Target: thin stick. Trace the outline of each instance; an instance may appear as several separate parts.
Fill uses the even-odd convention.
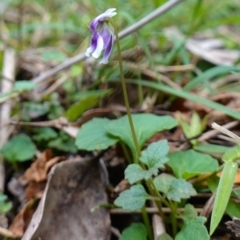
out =
[[[149,14],[145,17],[140,20],[131,26],[124,30],[119,33],[119,37],[120,39],[125,37],[129,35],[142,27],[153,20],[157,17],[163,14],[169,10],[176,5],[184,1],[182,0],[170,0],[164,4]]]
[[[207,140],[211,138],[212,137],[213,137],[218,134],[218,131],[216,130],[213,130],[209,131],[201,135],[201,137],[199,137],[198,141],[202,142]],[[230,122],[222,126],[223,127],[227,129],[233,128],[234,127],[238,125],[239,123],[239,121],[232,121],[234,122]]]
[[[1,86],[1,92],[4,93],[8,92],[12,89],[13,81],[9,81],[8,79],[14,79],[15,77],[16,63],[16,54],[14,50],[12,49],[7,49],[4,51],[3,68],[3,74],[6,78],[2,79]],[[0,132],[0,149],[1,149],[8,139],[9,136],[13,128],[13,126],[5,125],[8,123],[11,116],[11,102],[7,102],[1,105],[0,108],[0,127],[1,125]],[[4,189],[5,175],[4,164],[2,156],[0,156],[0,191],[3,191]]]
[[[142,212],[141,210],[137,210],[133,212],[131,211],[118,208],[113,208],[115,209],[110,209],[110,214],[133,214],[138,213],[136,214],[141,214]],[[159,211],[157,207],[149,207],[151,208],[146,208],[147,213],[150,214],[154,214],[159,213]],[[172,212],[170,208],[163,207],[162,210],[163,213],[170,213]],[[195,209],[199,214],[202,210],[202,208],[195,208]],[[183,212],[184,210],[184,208],[178,208],[177,211],[179,212]]]
[[[221,132],[226,135],[228,136],[236,142],[239,143],[240,141],[240,137],[237,136],[237,135],[223,127],[214,122],[213,124],[212,122],[212,128],[216,129],[217,131]]]
[[[140,149],[136,135],[132,118],[131,113],[130,106],[128,98],[127,89],[125,80],[124,76],[122,60],[121,54],[120,43],[115,24],[112,22],[111,21],[112,26],[113,26],[116,37],[116,42],[118,54],[119,66],[120,73],[122,86],[124,101],[127,110],[127,114],[131,132],[132,134],[133,140],[135,147],[136,153],[134,161],[136,163],[138,163],[139,159],[138,158],[140,157],[141,153]],[[137,159],[136,157],[137,154]]]

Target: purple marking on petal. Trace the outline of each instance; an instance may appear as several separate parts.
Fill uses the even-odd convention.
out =
[[[96,20],[96,18],[90,23],[90,27],[93,32],[96,31],[97,31],[99,25],[99,21]]]
[[[100,34],[96,33],[98,35],[97,40],[97,44],[96,48],[92,54],[92,55],[94,58],[98,58],[99,57],[101,53],[104,48],[104,43],[102,37],[101,38]]]
[[[113,46],[114,42],[114,38],[111,34],[111,37],[109,41],[107,46],[106,47],[105,52],[104,52],[102,60],[101,59],[100,64],[102,63],[103,64],[107,64],[108,62],[108,60],[112,51]]]
[[[108,27],[104,25],[104,26],[101,31],[100,34],[103,39],[104,43],[104,48],[105,50],[108,44],[111,39],[111,34]]]
[[[96,33],[93,33],[91,40],[91,42],[90,46],[86,51],[85,55],[88,57],[90,57],[90,55],[94,52],[97,47],[98,35],[100,34]]]

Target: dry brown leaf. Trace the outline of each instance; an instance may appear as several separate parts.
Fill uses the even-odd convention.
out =
[[[52,158],[52,154],[50,150],[45,150],[40,157],[34,162],[32,164],[26,171],[24,175],[24,179],[25,178],[29,181],[27,182],[33,181],[38,182],[47,180],[47,175],[51,167],[58,162],[62,161],[66,158],[62,157],[58,157]]]
[[[46,181],[39,182],[33,181],[31,181],[28,185],[25,191],[25,196],[28,201],[32,200],[33,199],[40,199],[42,196],[46,185]]]
[[[114,189],[115,194],[116,193],[119,193],[129,188],[130,188],[130,186],[129,182],[125,179],[123,179]]]
[[[19,237],[22,237],[25,231],[29,224],[33,214],[37,206],[36,203],[38,203],[34,200],[27,202],[17,215],[15,217],[9,229],[13,234]]]

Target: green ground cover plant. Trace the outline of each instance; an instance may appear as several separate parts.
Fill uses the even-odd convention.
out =
[[[2,2],[3,10],[0,14],[0,71],[1,83],[7,81],[12,82],[11,90],[0,92],[0,105],[11,103],[11,111],[5,124],[0,116],[2,130],[6,125],[15,128],[10,133],[8,139],[0,147],[1,158],[5,161],[7,175],[6,180],[19,175],[31,165],[30,161],[36,159],[40,152],[50,148],[54,156],[95,156],[99,154],[104,156],[114,152],[116,158],[123,158],[122,175],[129,185],[122,192],[115,193],[112,189],[109,195],[109,203],[102,203],[113,209],[122,209],[133,215],[140,211],[142,215],[138,220],[120,228],[122,233],[117,239],[164,240],[209,240],[217,233],[225,213],[231,218],[240,218],[239,193],[235,187],[240,155],[239,124],[240,115],[238,110],[239,78],[240,69],[238,56],[230,63],[220,57],[221,64],[217,64],[205,55],[211,48],[211,44],[222,43],[212,52],[224,49],[228,56],[239,55],[239,3],[233,0],[212,1],[196,0],[176,1],[178,4],[158,18],[147,22],[135,31],[125,35],[125,28],[133,25],[159,7],[169,2],[164,0],[138,1],[115,1],[113,6],[111,1],[107,0],[101,3],[95,0],[77,2],[72,0],[67,4],[63,1],[27,0],[22,1],[14,0]],[[0,214],[12,220],[12,214],[18,207],[14,200],[15,195],[7,190],[7,182],[0,191]],[[16,81],[5,76],[4,69],[4,54],[8,48],[14,49],[22,60],[17,63]],[[147,207],[155,205],[159,214],[167,230],[156,238]],[[221,125],[233,123],[233,132],[223,132],[224,136],[220,134],[220,130],[203,141],[201,137],[211,131],[212,121],[219,121]],[[209,49],[201,55],[189,48],[189,44],[195,41],[197,49],[205,39]],[[199,195],[209,193],[210,208],[207,201],[200,200],[201,214],[194,201]],[[45,73],[57,70],[55,73],[41,80]],[[167,213],[162,210],[169,209]],[[109,184],[109,189],[114,188]]]

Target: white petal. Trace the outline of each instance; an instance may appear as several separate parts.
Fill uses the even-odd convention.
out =
[[[87,48],[87,49],[85,53],[86,56],[89,57],[90,57],[91,53],[92,55],[93,49],[94,48],[91,47]]]
[[[104,43],[102,38],[99,34],[97,42],[97,46],[95,50],[92,54],[92,55],[94,58],[98,58],[100,55],[104,47]]]
[[[103,13],[98,16],[93,20],[97,21],[101,21],[106,20],[116,15],[118,13],[114,12],[116,11],[116,8],[111,8],[107,10]]]

